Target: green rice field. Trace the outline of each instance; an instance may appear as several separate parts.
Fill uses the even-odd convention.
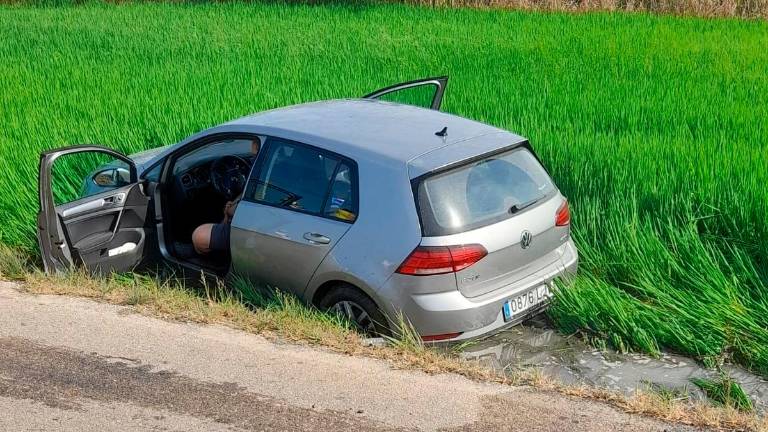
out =
[[[711,362],[729,358],[768,377],[768,22],[599,13],[578,15],[398,6],[295,6],[239,3],[182,5],[141,3],[137,4],[48,7],[0,6],[0,242],[34,252],[38,154],[41,150],[76,143],[102,143],[128,153],[174,142],[201,129],[256,111],[318,99],[354,97],[395,82],[443,74],[451,75],[443,109],[527,135],[572,206],[574,234],[583,257],[580,277],[559,295],[549,314],[564,332],[579,332],[618,348],[656,353],[665,348]]]

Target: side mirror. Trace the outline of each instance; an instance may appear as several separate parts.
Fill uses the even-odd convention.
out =
[[[92,176],[92,181],[96,186],[104,188],[117,188],[130,184],[130,171],[125,168],[120,168],[112,167],[100,171]]]

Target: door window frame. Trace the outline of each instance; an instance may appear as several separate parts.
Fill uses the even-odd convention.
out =
[[[242,200],[251,203],[295,212],[349,224],[354,224],[359,218],[359,184],[358,165],[354,160],[341,154],[312,145],[281,137],[266,134],[265,140],[248,178]],[[264,201],[253,199],[247,192],[252,188],[252,184],[266,167],[266,156],[273,145],[279,145],[279,143],[285,143],[310,150],[322,155],[339,160],[326,186],[323,204],[319,212],[310,211],[286,206],[281,206]],[[323,214],[333,187],[334,180],[342,164],[347,164],[351,171],[352,195],[354,204],[353,206],[355,217],[353,221]]]
[[[124,162],[129,166],[130,176],[130,183],[122,188],[136,185],[139,181],[135,162],[123,153],[104,146],[96,145],[75,145],[61,148],[51,149],[40,154],[38,173],[38,196],[39,204],[37,236],[45,273],[50,273],[62,270],[77,264],[75,258],[80,259],[72,250],[73,246],[70,241],[64,221],[64,217],[59,215],[56,209],[65,206],[82,201],[93,200],[98,200],[100,195],[108,196],[113,191],[106,191],[57,205],[53,193],[53,166],[58,158],[72,154],[90,152],[94,152],[106,154]]]
[[[163,198],[167,192],[167,186],[173,177],[173,168],[180,158],[206,145],[226,140],[258,138],[265,142],[269,136],[252,132],[215,132],[195,139],[179,147],[161,159],[157,164],[161,164],[160,174],[157,181],[161,188],[161,196],[155,206],[156,219],[164,222],[164,215],[166,214],[167,200]],[[262,142],[258,153],[254,162],[254,166],[258,163],[265,147],[264,142]],[[146,174],[149,170],[157,168],[155,164],[152,167],[145,169],[142,175]],[[166,230],[165,225],[162,230]]]
[[[54,208],[72,203],[78,201],[106,192],[124,187],[139,182],[136,163],[126,155],[113,149],[99,145],[89,145],[77,145],[54,149],[41,153],[40,160],[39,177],[39,187],[45,186],[45,192],[50,194],[50,201]],[[129,182],[121,186],[117,186],[94,194],[80,197],[70,201],[60,203],[56,203],[56,198],[53,193],[53,185],[54,177],[53,167],[56,161],[61,157],[79,153],[98,153],[105,154],[118,160],[125,164],[129,172]],[[98,166],[83,179],[83,181],[88,181],[94,173]],[[41,198],[40,203],[42,208],[46,207]]]
[[[442,102],[449,78],[448,76],[441,76],[414,80],[396,84],[377,90],[362,97],[364,99],[374,99],[379,100],[380,97],[400,91],[412,88],[432,85],[436,87],[432,99],[431,104],[429,108],[433,110],[440,110]]]
[[[184,142],[165,155],[157,162],[143,171],[142,176],[161,165],[159,178],[157,180],[159,187],[153,193],[155,218],[157,229],[158,244],[162,257],[168,261],[196,271],[202,271],[207,274],[222,276],[227,272],[222,273],[215,269],[199,265],[178,257],[173,250],[173,246],[168,244],[169,238],[168,233],[170,229],[167,218],[169,202],[167,198],[168,190],[168,185],[173,177],[173,169],[179,158],[206,145],[226,140],[258,138],[265,142],[269,136],[257,132],[245,131],[212,132],[201,136],[205,131],[195,136],[190,137]],[[265,146],[263,142],[253,165],[257,164]]]
[[[172,169],[179,159],[187,154],[192,152],[203,146],[226,140],[247,139],[257,138],[263,141],[270,137],[266,135],[252,132],[216,132],[199,138],[184,145],[167,155],[158,163],[163,165],[158,181],[164,184],[173,176]],[[257,163],[265,147],[262,141],[255,163]],[[157,167],[154,165],[144,170],[142,176],[152,169]]]

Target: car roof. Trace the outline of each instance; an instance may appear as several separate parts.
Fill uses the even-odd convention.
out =
[[[509,144],[525,141],[525,138],[486,124],[443,112],[402,104],[366,99],[344,99],[309,103],[280,108],[243,117],[228,123],[229,126],[255,126],[279,136],[278,130],[293,135],[299,134],[311,139],[311,144],[352,157],[386,158],[407,163],[426,154],[475,137],[502,133]],[[435,134],[444,128],[448,128],[445,138]],[[461,154],[457,154],[457,160],[461,160]]]

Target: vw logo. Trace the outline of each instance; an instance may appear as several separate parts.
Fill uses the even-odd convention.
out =
[[[521,238],[520,243],[522,248],[525,249],[529,248],[530,244],[531,244],[533,235],[527,230],[524,230],[521,235]]]

